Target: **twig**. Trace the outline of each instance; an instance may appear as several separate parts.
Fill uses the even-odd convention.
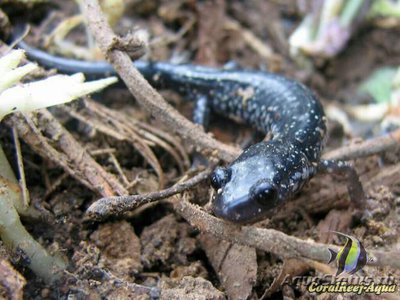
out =
[[[125,187],[129,185],[129,181],[126,176],[119,162],[116,157],[113,153],[110,153],[109,156],[111,161],[115,167],[119,175],[125,186]]]
[[[272,229],[259,228],[252,226],[238,226],[224,221],[210,215],[197,206],[192,204],[178,196],[175,196],[173,201],[174,209],[193,226],[197,228],[202,232],[210,233],[218,238],[232,242],[263,250],[274,254],[283,259],[292,258],[306,258],[318,261],[325,262],[329,261],[330,255],[328,248],[337,249],[337,246],[318,243],[310,240],[303,240],[299,238],[287,235],[279,231]],[[395,268],[400,269],[400,252],[390,251],[392,252],[378,251],[369,251],[367,252],[376,259],[371,264],[378,266],[389,266]]]
[[[158,176],[160,188],[162,188],[164,184],[164,173],[157,157],[143,138],[139,136],[139,135],[135,128],[129,128],[128,125],[123,123],[119,115],[109,109],[105,109],[102,111],[99,109],[91,109],[91,112],[95,115],[90,118],[88,118],[64,106],[63,110],[68,112],[71,116],[101,132],[118,140],[122,141],[126,140],[142,155],[155,171]]]
[[[91,150],[89,152],[91,156],[96,156],[105,155],[114,154],[117,150],[115,148],[109,147],[111,148],[105,148],[101,149]]]
[[[268,46],[269,45],[262,41],[250,30],[243,28],[239,22],[233,19],[227,17],[224,25],[225,29],[239,32],[244,41],[256,52],[264,59],[269,63],[275,64],[280,63],[281,58],[274,52],[272,48]]]
[[[19,183],[21,190],[22,197],[24,206],[27,207],[29,206],[30,200],[29,192],[26,185],[26,180],[24,168],[22,155],[21,150],[21,146],[20,144],[17,130],[16,130],[14,126],[12,129],[15,147],[16,147],[17,162],[20,179],[19,178]]]
[[[62,175],[58,176],[54,182],[53,181],[46,190],[46,192],[43,198],[46,199],[61,185],[64,181],[66,179],[70,176],[69,175],[68,173],[63,173]]]
[[[42,156],[55,162],[62,167],[69,174],[83,184],[103,196],[109,196],[117,194],[122,195],[127,193],[126,189],[118,182],[114,176],[103,169],[81,146],[75,139],[46,109],[35,112],[36,119],[38,124],[37,126],[30,118],[25,118],[18,114],[14,114],[4,121],[9,125],[15,127],[21,137],[27,143],[38,153]],[[42,134],[41,130],[52,140],[53,144],[51,145],[47,142],[47,138]]]
[[[333,159],[350,160],[369,156],[373,155],[378,154],[391,149],[400,146],[400,129],[399,129],[389,134],[381,137],[375,138],[356,144],[343,147],[329,152],[322,156],[326,159]]]
[[[130,131],[135,131],[146,140],[153,142],[166,150],[176,161],[182,173],[190,166],[189,156],[182,145],[181,141],[176,137],[166,132],[139,120],[132,118],[132,113],[128,110],[125,115],[115,111],[87,98],[85,104],[89,114],[94,114],[99,117],[97,118],[110,120],[110,122],[113,126],[120,134],[124,133],[130,135]],[[77,114],[69,109],[67,111],[71,114]],[[85,118],[80,120],[85,122]],[[67,107],[62,108],[67,110]]]
[[[99,221],[111,216],[118,216],[124,213],[132,210],[142,205],[170,197],[189,189],[194,186],[207,179],[213,169],[210,167],[185,182],[177,184],[169,188],[160,191],[148,193],[143,195],[137,195],[110,197],[101,198],[92,204],[87,211],[87,219]]]
[[[185,22],[178,32],[171,35],[156,37],[152,40],[150,41],[149,46],[150,51],[163,47],[165,47],[172,43],[176,43],[176,42],[181,40],[185,34],[190,31],[196,22],[195,18],[191,17],[190,17],[188,21]]]
[[[98,45],[116,71],[123,80],[130,91],[144,109],[157,118],[169,129],[178,134],[185,140],[193,144],[201,151],[212,151],[217,150],[216,156],[226,161],[230,161],[239,155],[240,150],[231,146],[228,146],[214,139],[203,131],[201,127],[192,123],[184,117],[163,99],[161,95],[154,90],[133,65],[128,55],[121,51],[112,49],[112,46],[117,38],[108,24],[100,8],[98,1],[94,0],[85,0],[83,5],[84,9],[83,12],[90,30],[95,38]]]

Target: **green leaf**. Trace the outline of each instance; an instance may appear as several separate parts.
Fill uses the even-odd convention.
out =
[[[389,102],[391,94],[392,88],[392,83],[397,71],[397,68],[391,67],[384,67],[374,71],[360,86],[358,91],[363,92],[373,97],[376,102],[381,103]]]

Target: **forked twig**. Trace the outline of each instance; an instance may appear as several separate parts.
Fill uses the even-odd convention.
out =
[[[213,168],[208,168],[200,173],[188,180],[163,190],[149,193],[142,195],[132,195],[126,196],[106,197],[98,200],[91,205],[86,212],[88,219],[99,221],[111,216],[119,216],[136,208],[142,205],[162,199],[164,199],[189,189],[207,179]]]
[[[93,34],[99,47],[106,56],[107,60],[111,63],[132,94],[146,111],[155,116],[169,129],[197,147],[197,150],[208,152],[217,150],[216,156],[226,161],[230,161],[240,153],[239,149],[224,144],[214,139],[209,135],[199,126],[194,124],[188,120],[164,100],[162,96],[155,90],[148,83],[134,66],[131,61],[130,57],[125,53],[119,50],[115,50],[112,46],[118,38],[114,33],[108,24],[97,0],[85,0],[83,4],[84,9],[83,11],[89,28]]]

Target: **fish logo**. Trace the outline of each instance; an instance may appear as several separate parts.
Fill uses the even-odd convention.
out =
[[[330,254],[330,258],[328,264],[336,260],[337,270],[336,277],[343,272],[350,274],[353,274],[362,269],[366,264],[369,258],[367,253],[361,242],[357,239],[351,236],[335,231],[331,231],[348,239],[342,249],[338,252],[332,249],[328,248]]]

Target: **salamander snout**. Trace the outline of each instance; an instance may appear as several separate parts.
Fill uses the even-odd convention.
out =
[[[217,167],[211,176],[211,184],[215,191],[213,201],[213,209],[215,215],[226,220],[237,223],[249,223],[257,221],[271,215],[279,205],[289,198],[303,186],[314,173],[314,169],[303,153],[281,141],[271,141],[267,143],[261,143],[255,144],[246,149],[236,160],[226,167]]]
[[[214,214],[219,217],[228,221],[239,223],[248,223],[256,221],[262,218],[276,206],[278,201],[278,191],[274,185],[265,181],[266,182],[261,182],[257,185],[251,188],[249,193],[238,197],[231,197],[231,195],[221,189],[216,190],[216,194],[213,202]]]
[[[211,184],[215,191],[213,202],[213,210],[215,215],[226,220],[237,223],[250,223],[265,217],[272,209],[276,207],[279,202],[280,192],[277,185],[274,181],[271,175],[268,171],[268,164],[262,164],[248,168],[248,164],[244,169],[244,164],[240,163],[235,163],[227,168],[219,167],[215,169],[210,178]]]

